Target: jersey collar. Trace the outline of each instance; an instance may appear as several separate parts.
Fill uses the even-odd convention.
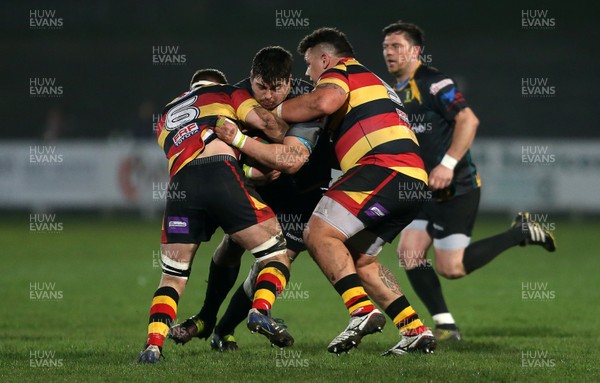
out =
[[[411,74],[409,78],[400,83],[396,83],[394,87],[394,90],[399,91],[403,89],[409,82],[409,81],[413,79],[416,72],[420,67],[422,63],[420,59],[418,63],[418,64],[414,70]]]

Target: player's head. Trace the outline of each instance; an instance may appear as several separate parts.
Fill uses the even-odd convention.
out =
[[[401,21],[398,21],[385,27],[382,31],[384,37],[383,44],[383,53],[387,68],[390,73],[396,76],[402,75],[404,73],[413,69],[419,63],[419,55],[424,44],[424,32],[417,25]]]
[[[190,83],[190,88],[193,88],[193,85],[200,81],[208,81],[217,83],[222,84],[227,84],[228,82],[226,78],[224,73],[216,69],[210,68],[201,69],[196,71],[193,76]]]
[[[323,27],[316,30],[302,39],[298,46],[298,52],[303,55],[307,66],[306,75],[310,77],[315,83],[324,71],[336,65],[340,58],[349,57],[354,57],[354,51],[345,34],[334,28]]]
[[[279,46],[271,46],[260,49],[253,58],[250,74],[250,80],[254,98],[266,109],[271,110],[284,101],[290,91],[293,59],[291,53],[285,49]]]

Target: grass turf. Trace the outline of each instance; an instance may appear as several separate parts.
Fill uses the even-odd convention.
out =
[[[160,222],[127,218],[56,217],[63,225],[59,232],[30,232],[26,216],[1,220],[0,227],[3,274],[1,278],[3,313],[0,323],[0,377],[2,381],[177,381],[278,382],[419,381],[560,381],[600,381],[599,369],[598,272],[599,223],[555,222],[559,248],[557,253],[549,254],[537,247],[510,249],[486,267],[463,279],[454,281],[442,280],[447,301],[463,333],[464,342],[440,345],[434,354],[384,358],[378,355],[399,341],[397,332],[389,319],[384,332],[366,337],[358,349],[338,357],[326,352],[327,343],[347,325],[348,317],[340,298],[307,254],[303,253],[293,266],[289,294],[274,305],[274,316],[284,318],[296,340],[296,345],[283,351],[270,347],[265,337],[248,332],[243,324],[237,328],[236,337],[242,349],[240,353],[214,353],[207,342],[195,340],[182,347],[168,341],[163,349],[167,359],[156,365],[137,366],[134,362],[145,340],[149,304],[160,275],[157,258]],[[211,242],[200,247],[186,292],[180,301],[178,313],[180,321],[197,312],[205,291],[209,258],[221,237],[218,232]],[[431,320],[398,266],[393,244],[386,247],[379,258],[397,275],[410,301],[428,325]],[[509,222],[503,220],[479,219],[474,235],[475,240],[503,230]],[[246,254],[238,281],[245,277],[252,257]]]

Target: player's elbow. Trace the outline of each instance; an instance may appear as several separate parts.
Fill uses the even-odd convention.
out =
[[[321,116],[333,114],[340,107],[336,107],[337,105],[327,98],[325,97],[320,97],[320,98],[316,100],[315,107],[315,109],[319,114]]]
[[[302,167],[307,161],[308,159],[308,155],[304,156],[305,155],[301,155],[299,156],[295,156],[287,161],[282,165],[281,171],[287,174],[294,174],[299,171]]]
[[[476,131],[479,125],[479,120],[473,111],[469,108],[468,108],[463,111],[460,116],[459,116],[462,121],[457,121],[462,123],[461,124],[461,125],[469,127],[474,131]]]
[[[474,131],[476,131],[479,126],[480,122],[476,115],[473,112],[472,114],[471,120],[471,124],[472,126]]]

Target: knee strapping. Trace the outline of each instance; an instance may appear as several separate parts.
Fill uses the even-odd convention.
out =
[[[260,245],[250,250],[255,257],[257,262],[261,262],[270,258],[286,254],[287,250],[286,247],[287,243],[282,233],[272,237]]]
[[[167,275],[181,278],[188,279],[191,272],[190,262],[180,262],[172,259],[168,257],[168,256],[161,252],[161,258],[162,272]]]

